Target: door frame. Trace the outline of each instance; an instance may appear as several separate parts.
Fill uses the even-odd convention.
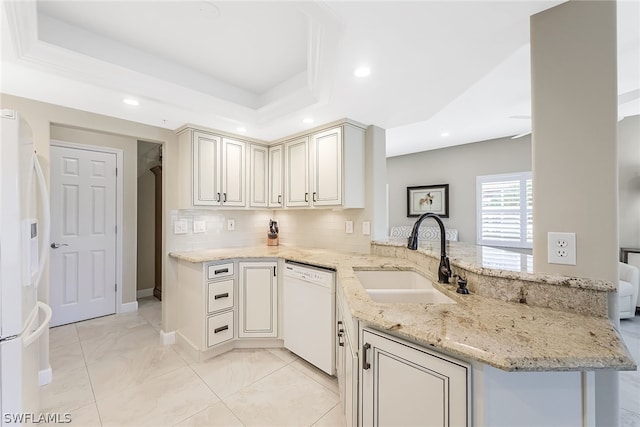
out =
[[[58,147],[91,151],[114,154],[116,155],[116,167],[118,171],[116,175],[116,277],[117,287],[115,296],[116,300],[116,305],[115,310],[116,314],[124,312],[137,311],[137,301],[123,305],[122,300],[123,283],[122,276],[123,266],[122,268],[123,240],[123,176],[124,172],[123,155],[123,150],[109,147],[88,145],[86,144],[73,143],[59,140],[51,140],[50,145]]]

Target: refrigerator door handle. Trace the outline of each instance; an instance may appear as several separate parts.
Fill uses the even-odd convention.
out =
[[[35,151],[33,154],[33,162],[40,194],[41,198],[41,202],[44,218],[42,240],[42,247],[40,248],[39,259],[39,267],[38,272],[34,281],[34,285],[37,290],[40,280],[44,271],[46,262],[47,250],[47,246],[49,246],[50,236],[50,207],[49,196],[43,172]]]
[[[37,306],[45,313],[45,318],[41,324],[31,333],[27,335],[23,336],[23,346],[27,347],[37,340],[42,333],[47,330],[52,316],[52,311],[50,306],[38,300]]]

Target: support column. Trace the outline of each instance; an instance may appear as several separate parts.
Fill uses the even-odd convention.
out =
[[[617,108],[616,3],[612,0],[598,1],[573,0],[532,16],[531,22],[532,128],[532,148],[534,219],[534,271],[539,272],[607,280],[613,283],[618,281],[618,252],[617,213],[618,205],[616,132]],[[596,372],[596,425],[618,425],[619,419],[617,371]],[[550,231],[576,233],[576,266],[548,264],[547,235]],[[617,299],[614,293],[609,300],[610,319],[617,319]]]

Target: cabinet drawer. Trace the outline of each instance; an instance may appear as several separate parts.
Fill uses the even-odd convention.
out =
[[[233,310],[218,315],[212,316],[207,319],[207,347],[211,347],[234,338]]]
[[[210,313],[234,307],[234,280],[232,279],[221,281],[208,283],[208,297],[207,312]]]
[[[209,280],[213,279],[226,277],[233,276],[234,272],[234,263],[226,263],[225,264],[209,265],[207,268],[207,279]]]

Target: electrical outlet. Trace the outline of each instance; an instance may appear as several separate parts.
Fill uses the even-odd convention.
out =
[[[347,234],[352,234],[353,232],[353,221],[349,220],[350,221],[346,221],[345,226],[345,230]]]
[[[204,233],[206,230],[206,221],[200,220],[194,220],[193,225],[193,232],[194,234],[199,233]]]
[[[227,227],[228,231],[234,231],[235,229],[235,221],[233,219],[229,219],[227,222]]]
[[[188,223],[186,219],[179,219],[181,220],[176,220],[174,224],[174,234],[187,234],[188,230]]]
[[[576,237],[575,233],[548,232],[548,263],[559,264],[576,265]]]
[[[362,224],[362,234],[365,235],[370,235],[370,222],[368,221],[363,221]]]

